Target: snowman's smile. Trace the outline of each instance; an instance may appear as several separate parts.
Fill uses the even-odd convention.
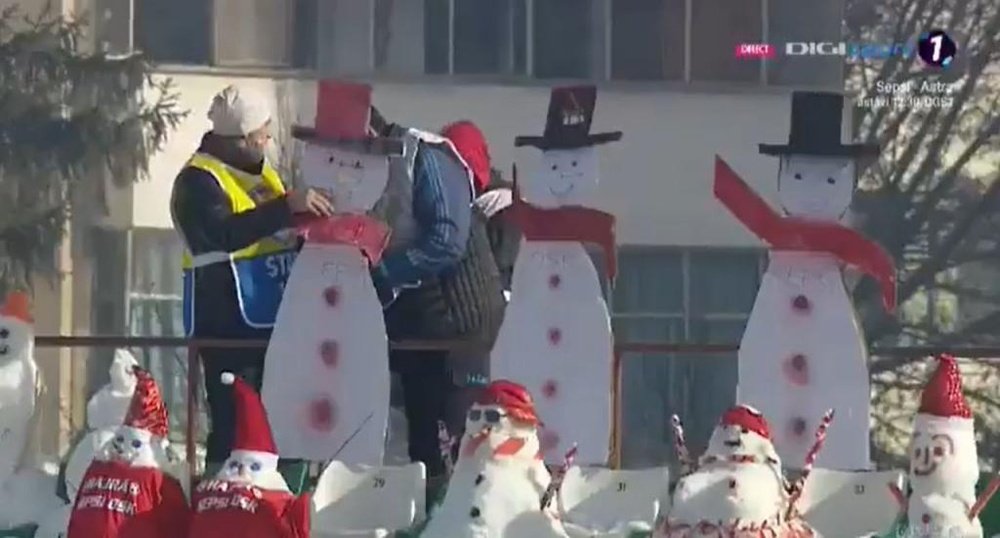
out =
[[[563,198],[567,196],[571,192],[572,192],[575,186],[573,182],[568,182],[560,187],[554,185],[550,185],[549,190],[551,194],[558,198]]]

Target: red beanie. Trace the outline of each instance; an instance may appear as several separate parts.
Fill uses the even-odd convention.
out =
[[[483,192],[490,182],[491,174],[491,160],[487,143],[480,129],[471,121],[463,120],[447,125],[440,134],[452,142],[459,153],[469,166],[473,174],[477,193]]]

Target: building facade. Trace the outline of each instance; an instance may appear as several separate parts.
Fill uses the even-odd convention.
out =
[[[103,254],[96,262],[91,328],[100,333],[179,334],[180,243],[171,229],[168,204],[171,182],[208,126],[206,111],[213,94],[229,83],[247,84],[273,97],[280,131],[292,123],[313,121],[316,79],[330,76],[373,83],[375,103],[389,120],[433,130],[463,117],[477,122],[488,137],[496,167],[508,173],[512,164],[535,156],[513,148],[513,137],[542,130],[550,85],[591,82],[600,86],[594,130],[623,130],[623,141],[601,148],[601,207],[617,215],[620,271],[611,299],[616,337],[621,341],[729,343],[738,341],[753,300],[762,265],[760,245],[711,196],[713,157],[720,154],[758,191],[773,198],[777,161],[757,154],[757,143],[787,138],[790,90],[804,88],[840,89],[842,79],[840,58],[779,58],[766,62],[734,58],[737,43],[839,40],[842,3],[822,0],[80,0],[93,17],[94,47],[114,54],[139,49],[159,64],[159,75],[172,78],[190,115],[151,165],[151,177],[118,194],[112,212],[91,224]],[[734,399],[736,368],[734,357],[649,355],[627,356],[624,377],[624,462],[633,466],[670,460],[669,414],[682,415],[695,448],[704,443],[716,418]],[[162,372],[168,392],[183,395],[184,355],[166,349],[149,357]],[[287,163],[295,148],[282,143]]]

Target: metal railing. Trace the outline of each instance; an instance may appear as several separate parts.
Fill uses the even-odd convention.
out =
[[[186,458],[191,484],[196,482],[198,394],[200,386],[200,368],[195,359],[200,348],[213,348],[246,349],[266,347],[268,342],[263,340],[197,339],[179,337],[107,336],[56,336],[40,335],[35,337],[36,347],[99,348],[117,347],[147,349],[152,348],[187,348],[187,395]],[[648,353],[665,354],[697,354],[718,358],[738,351],[738,344],[637,343],[619,342],[614,345],[612,398],[613,408],[611,467],[620,468],[622,451],[622,394],[621,375],[624,356]],[[1000,347],[877,347],[869,351],[871,355],[886,357],[910,357],[914,360],[942,353],[949,353],[965,358],[991,359],[1000,357]],[[460,341],[390,341],[390,348],[400,350],[447,350],[451,351],[482,350],[482,343]]]

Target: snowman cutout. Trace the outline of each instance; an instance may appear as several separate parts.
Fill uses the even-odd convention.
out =
[[[33,357],[34,341],[33,319],[30,312],[30,299],[25,293],[16,292],[9,295],[0,310],[0,485],[10,479],[23,464],[26,457],[40,379],[38,369]]]
[[[329,195],[338,213],[331,219],[305,219],[300,228],[306,241],[292,268],[266,355],[262,395],[281,456],[316,461],[336,459],[349,464],[382,465],[390,386],[387,339],[382,308],[369,271],[377,263],[388,240],[389,228],[366,214],[384,194],[389,177],[389,158],[402,155],[403,147],[400,139],[371,137],[367,134],[371,97],[371,87],[323,80],[319,85],[315,127],[293,127],[293,136],[306,142],[301,168],[304,186],[320,189]]]
[[[983,529],[977,516],[970,515],[977,500],[975,490],[979,475],[978,459],[973,418],[962,391],[961,376],[955,358],[944,355],[937,358],[936,369],[923,390],[919,409],[915,419],[910,451],[909,488],[906,528],[897,535],[929,538],[959,536],[966,538],[983,538]]]
[[[133,395],[124,418],[111,439],[98,453],[87,469],[73,504],[68,523],[67,538],[95,536],[134,536],[146,538],[182,536],[187,534],[190,512],[182,485],[171,473],[174,461],[165,448],[169,430],[167,410],[155,381],[149,373],[135,365],[133,371],[135,382]]]
[[[775,445],[785,464],[795,469],[803,465],[812,441],[808,425],[818,423],[827,409],[837,408],[838,424],[827,439],[820,466],[840,470],[870,469],[869,446],[870,390],[866,347],[841,271],[846,264],[855,267],[877,279],[882,288],[884,306],[891,312],[895,305],[895,271],[891,257],[875,243],[840,223],[851,203],[859,162],[878,153],[877,146],[840,143],[843,96],[828,93],[794,92],[792,99],[791,130],[788,145],[760,144],[761,153],[779,157],[778,198],[786,215],[778,215],[717,156],[714,194],[746,227],[769,244],[769,265],[764,275],[739,348],[737,400],[751,402],[773,421]]]
[[[540,510],[542,497],[552,478],[540,457],[538,429],[541,423],[536,414],[532,397],[522,385],[504,380],[497,380],[488,385],[468,411],[465,431],[446,494],[439,507],[433,512],[427,525],[419,535],[423,538],[490,538],[497,537],[520,538],[558,538],[567,536],[553,509]]]
[[[509,303],[491,355],[491,378],[516,380],[538,396],[539,413],[547,418],[540,433],[543,453],[547,462],[557,464],[573,443],[578,445],[577,461],[582,465],[607,464],[611,434],[611,400],[613,347],[610,320],[601,281],[583,242],[603,247],[609,279],[615,275],[614,216],[589,207],[598,190],[597,146],[621,139],[621,132],[589,133],[597,97],[594,86],[555,88],[551,93],[544,135],[516,137],[515,146],[532,146],[542,151],[534,169],[516,181],[512,204],[506,213],[525,235],[514,265]]]
[[[678,479],[670,510],[653,535],[658,538],[739,537],[755,538],[759,537],[800,538],[812,537],[816,534],[799,518],[787,519],[789,500],[788,486],[782,472],[780,459],[771,440],[770,426],[762,414],[751,406],[739,405],[726,411],[711,436],[705,453],[699,460],[697,469]]]

